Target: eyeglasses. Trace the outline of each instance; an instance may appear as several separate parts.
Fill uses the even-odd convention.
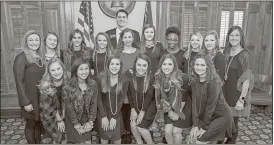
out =
[[[180,41],[177,39],[167,39],[167,41],[174,42]]]

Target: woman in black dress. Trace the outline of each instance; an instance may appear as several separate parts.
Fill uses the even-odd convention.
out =
[[[155,91],[153,86],[154,79],[153,75],[151,71],[151,64],[150,60],[148,56],[144,54],[140,54],[135,61],[133,71],[132,73],[128,71],[127,74],[129,77],[129,82],[128,95],[129,101],[131,108],[131,115],[130,119],[131,131],[137,142],[137,144],[144,144],[142,139],[143,137],[147,144],[153,144],[152,138],[149,129],[148,131],[149,126],[153,123],[157,110],[155,100]]]
[[[109,140],[116,144],[121,144],[121,136],[124,132],[123,120],[121,112],[121,109],[126,96],[128,85],[127,77],[124,76],[121,70],[122,66],[122,62],[119,56],[115,55],[109,57],[106,66],[105,70],[97,75],[97,80],[99,88],[98,105],[98,109],[97,120],[99,131],[99,135],[101,139],[101,144],[108,144]]]
[[[67,70],[71,70],[71,67],[74,61],[78,58],[82,58],[86,59],[89,63],[90,66],[94,66],[92,64],[91,52],[91,48],[87,47],[85,43],[83,32],[82,32],[78,29],[74,29],[76,30],[71,31],[69,38],[69,42],[68,47],[67,49],[63,50],[64,60],[65,68],[66,66]],[[93,68],[90,68],[93,70],[90,72],[94,72]]]
[[[223,54],[220,50],[219,45],[219,41],[217,32],[214,30],[209,30],[205,35],[202,48],[202,51],[209,56],[212,60],[214,64],[216,70],[220,77],[223,82],[224,80],[224,76],[226,61],[225,63],[225,58]]]
[[[53,139],[53,143],[55,144],[59,144],[64,136],[65,127],[63,119],[64,119],[65,108],[64,107],[64,102],[62,98],[62,90],[63,84],[67,81],[69,77],[69,73],[66,70],[63,63],[62,62],[59,58],[53,58],[48,61],[48,62],[46,66],[46,70],[38,87],[39,87],[41,95],[40,96],[40,111],[41,109],[40,115],[42,123],[45,129],[48,133]]]
[[[44,51],[45,51],[44,57],[43,59],[46,64],[51,58],[57,58],[57,57],[61,59],[63,62],[63,52],[60,50],[59,49],[58,45],[59,39],[56,33],[54,32],[48,32],[45,38],[44,39],[45,47]]]
[[[165,138],[168,144],[182,144],[182,132],[183,128],[187,128],[191,127],[191,110],[189,110],[191,107],[191,103],[188,98],[187,91],[189,86],[188,81],[189,83],[189,77],[181,72],[178,67],[175,56],[171,54],[166,54],[161,57],[158,67],[158,69],[155,74],[155,81],[154,86],[156,90],[155,95],[156,99],[156,103],[157,109],[163,108],[164,113],[165,127]]]
[[[22,49],[24,51],[17,55],[14,61],[13,69],[15,80],[17,90],[18,94],[19,104],[21,107],[21,114],[24,119],[26,119],[25,134],[26,139],[29,144],[41,144],[41,138],[42,126],[39,115],[40,114],[39,103],[39,90],[37,87],[37,85],[41,79],[45,69],[42,58],[39,54],[40,50],[41,38],[37,32],[33,30],[28,30],[24,35]]]
[[[238,123],[239,117],[247,117],[250,115],[251,103],[250,104],[251,98],[251,91],[253,88],[254,83],[254,79],[251,68],[251,55],[249,51],[245,48],[244,34],[242,28],[238,26],[232,26],[228,31],[226,39],[226,45],[224,53],[227,61],[224,77],[225,78],[224,91],[224,95],[226,100],[228,104],[231,108],[234,118],[235,128],[236,126],[236,131],[233,135],[232,138],[228,138],[227,143],[232,144],[236,141],[238,134]]]
[[[190,140],[196,140],[196,144],[205,144],[211,141],[218,141],[224,139],[225,135],[231,136],[232,132],[233,122],[232,114],[230,109],[224,98],[222,90],[222,81],[219,76],[216,72],[215,68],[210,56],[203,54],[198,54],[192,65],[194,73],[191,80],[192,94],[192,108],[193,126],[190,132]]]
[[[67,143],[78,143],[91,142],[91,131],[93,127],[94,122],[96,118],[97,108],[97,102],[98,90],[96,81],[91,78],[89,62],[85,59],[81,58],[77,58],[74,62],[72,66],[71,73],[71,78],[64,84],[63,89],[62,95],[64,100],[65,108],[65,124],[67,136]]]
[[[183,73],[187,73],[185,72],[184,71],[184,66],[186,62],[186,60],[184,56],[185,52],[185,50],[183,50],[179,44],[179,43],[181,39],[181,32],[177,27],[173,26],[172,26],[168,28],[167,27],[165,34],[168,46],[167,47],[164,51],[164,54],[173,54],[175,57],[179,68]]]
[[[113,54],[113,48],[110,41],[109,37],[106,33],[102,32],[99,32],[95,38],[95,47],[93,51],[92,52],[92,60],[93,64],[92,68],[94,68],[94,75],[96,75],[98,74],[105,69],[108,57]]]
[[[201,50],[202,48],[203,38],[200,32],[197,32],[190,35],[190,40],[188,45],[188,49],[185,53],[184,56],[186,60],[186,62],[184,64],[184,72],[189,75],[191,75],[192,74],[190,66],[191,66],[191,63],[196,56]]]
[[[142,55],[143,54],[145,54],[150,58],[151,62],[151,70],[153,74],[156,72],[157,66],[162,55],[164,50],[163,44],[159,42],[156,42],[155,37],[156,36],[155,27],[151,24],[146,24],[143,28],[143,30],[141,38],[141,42],[140,47]]]

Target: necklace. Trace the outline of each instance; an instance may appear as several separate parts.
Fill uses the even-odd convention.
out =
[[[204,90],[204,85],[202,83],[202,88],[201,86],[202,90],[200,96],[200,100],[199,111],[197,115],[198,117],[200,115],[201,105],[203,92]],[[196,84],[196,89],[197,87],[197,82]],[[197,99],[196,97],[196,101],[197,103]]]
[[[137,94],[138,88],[136,88],[135,92],[135,96],[137,105],[137,109],[139,112],[143,110],[144,98],[144,92],[145,86],[143,87],[142,96],[142,102],[141,106],[142,106],[140,110],[139,107],[138,101],[137,97],[138,99]],[[135,86],[138,87],[138,85]]]
[[[97,52],[95,52],[95,57],[96,71],[98,75],[98,70],[97,61],[98,63],[97,56]],[[107,55],[105,51],[104,63],[104,69],[106,64],[105,63],[106,63],[106,59]]]
[[[235,55],[234,54],[228,64],[226,64],[225,73],[224,80],[226,81],[228,77],[228,71],[231,63]]]
[[[37,58],[38,60],[33,62],[39,67],[43,67],[43,63],[41,59],[42,58]],[[41,60],[41,65],[39,65],[39,60]]]
[[[116,106],[115,113],[113,113],[113,111],[110,97],[110,87],[108,91],[109,102],[112,115],[116,115],[117,111],[117,103],[118,105],[117,99],[118,85],[118,81],[117,84],[115,94],[115,100]]]

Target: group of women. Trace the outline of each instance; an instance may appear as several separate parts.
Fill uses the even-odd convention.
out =
[[[186,128],[191,128],[188,139],[188,143],[209,143],[214,140],[223,143],[226,137],[226,143],[236,143],[239,117],[248,116],[250,112],[250,92],[253,86],[253,78],[249,60],[250,56],[249,51],[245,48],[244,33],[240,27],[234,26],[229,29],[226,39],[226,46],[224,52],[220,51],[217,33],[213,30],[207,32],[203,39],[200,33],[191,34],[189,45],[186,51],[180,48],[181,33],[177,27],[170,27],[166,29],[167,48],[155,40],[155,27],[149,23],[143,28],[141,42],[138,48],[133,47],[134,37],[132,30],[127,28],[122,31],[119,41],[118,48],[114,49],[111,45],[109,37],[106,33],[100,32],[95,39],[95,48],[91,49],[85,45],[83,34],[78,28],[70,33],[68,48],[57,51],[59,37],[53,32],[49,32],[44,39],[45,46],[41,46],[41,36],[35,31],[31,30],[25,33],[22,48],[23,52],[17,55],[14,62],[14,73],[22,115],[26,119],[25,135],[28,143],[41,143],[41,134],[48,133],[53,139],[53,143],[62,143],[65,139],[66,143],[83,143],[92,139],[91,130],[95,129],[99,134],[101,144],[113,143],[120,144],[122,135],[130,136],[131,133],[138,144],[154,144],[149,128],[154,121],[156,115],[159,110],[164,111],[165,129],[165,139],[168,144],[182,144],[182,131]]]

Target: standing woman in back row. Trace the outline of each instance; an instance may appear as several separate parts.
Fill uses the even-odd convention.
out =
[[[212,60],[214,64],[216,70],[220,77],[222,81],[224,81],[225,63],[225,58],[223,54],[220,50],[219,45],[219,41],[217,32],[215,30],[211,30],[207,32],[204,38],[202,49],[203,52],[209,56]]]
[[[158,42],[156,42],[155,37],[156,36],[155,27],[151,24],[146,24],[143,29],[142,35],[141,38],[141,47],[140,45],[141,53],[143,54],[147,54],[145,55],[149,56],[151,63],[151,70],[153,74],[155,73],[160,59],[163,53],[164,49],[162,43]]]
[[[95,47],[93,51],[92,52],[92,58],[93,66],[90,67],[94,68],[94,75],[96,75],[98,74],[105,69],[107,61],[107,58],[113,53],[113,49],[108,35],[107,34],[103,32],[99,32],[95,38]]]
[[[77,58],[82,58],[86,59],[89,63],[90,66],[92,66],[91,52],[91,48],[87,47],[85,43],[83,32],[82,32],[78,29],[76,29],[72,31],[69,36],[69,44],[67,49],[62,51],[64,51],[64,63],[66,68],[70,71],[73,63]]]
[[[191,67],[191,63],[197,55],[201,50],[203,41],[203,38],[200,32],[197,32],[190,35],[190,40],[188,45],[188,49],[185,53],[184,55],[186,60],[186,62],[184,64],[184,72],[189,75],[193,74],[192,73],[191,70],[193,70],[189,67]]]
[[[39,54],[40,53],[41,37],[37,32],[33,30],[28,30],[25,34],[23,38],[22,52],[15,57],[13,68],[16,86],[18,94],[19,104],[21,107],[21,114],[24,119],[26,119],[25,134],[26,139],[29,144],[41,144],[41,138],[42,124],[39,117],[40,113],[39,108],[39,90],[37,85],[41,79],[43,74],[45,70],[45,67],[43,63],[42,58]]]
[[[254,83],[254,79],[251,68],[251,56],[250,52],[246,49],[245,45],[244,34],[242,28],[238,26],[232,26],[228,31],[226,39],[226,45],[224,53],[227,61],[226,66],[224,77],[225,78],[224,91],[224,95],[227,102],[230,107],[231,107],[234,118],[235,128],[236,126],[236,131],[231,138],[227,138],[229,139],[225,142],[229,144],[234,144],[237,138],[238,134],[238,125],[239,117],[247,117],[250,115],[251,103],[250,105],[251,95],[251,91],[253,88]]]
[[[121,71],[124,73],[129,70],[133,70],[132,69],[134,65],[134,62],[137,57],[140,53],[140,50],[134,47],[133,48],[134,38],[134,34],[132,30],[127,28],[121,32],[119,40],[119,45],[118,50],[120,54],[120,58],[122,62],[123,66]],[[128,97],[126,97],[122,108],[122,114],[124,122],[125,130],[125,135],[122,136],[122,143],[127,143],[131,141],[130,136],[131,138],[130,120],[129,122],[130,114],[130,107],[128,99]]]

